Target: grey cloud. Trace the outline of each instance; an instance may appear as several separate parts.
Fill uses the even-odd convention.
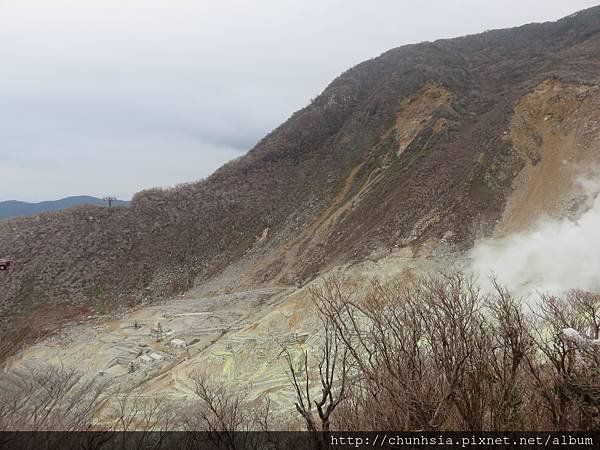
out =
[[[219,1],[165,0],[23,0],[0,3],[0,122],[0,177],[10,181],[10,189],[0,193],[0,199],[40,200],[78,194],[104,195],[107,191],[129,198],[136,190],[157,185],[169,185],[205,177],[229,159],[239,156],[323,89],[336,76],[353,65],[398,45],[557,18],[593,5],[594,1],[572,0],[482,2],[478,0],[381,1],[311,0]]]

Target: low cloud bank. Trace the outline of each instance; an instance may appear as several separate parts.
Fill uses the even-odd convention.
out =
[[[499,239],[486,239],[477,243],[471,253],[471,270],[484,281],[491,274],[495,275],[499,282],[513,291],[526,296],[540,292],[552,294],[559,294],[574,288],[600,292],[600,195],[600,178],[581,179],[579,184],[585,196],[585,211],[577,219],[547,220],[542,221],[529,230]]]

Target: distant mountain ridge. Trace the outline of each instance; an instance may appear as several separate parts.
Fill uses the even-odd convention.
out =
[[[59,211],[80,205],[102,205],[106,204],[102,199],[91,196],[70,196],[59,200],[49,201],[45,201],[37,203],[32,203],[13,200],[0,202],[0,220],[15,217],[29,216],[45,212]],[[117,200],[112,203],[116,206],[121,206],[128,205],[129,201]]]

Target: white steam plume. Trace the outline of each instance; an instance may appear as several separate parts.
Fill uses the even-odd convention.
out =
[[[576,219],[544,220],[530,230],[510,235],[500,239],[486,239],[477,243],[471,253],[471,270],[478,275],[484,284],[487,276],[493,274],[502,285],[517,293],[527,296],[539,292],[554,294],[560,294],[570,289],[581,289],[600,292],[600,198],[598,194],[600,187],[599,178],[592,179],[588,178],[580,180],[580,185],[587,198],[587,210]]]

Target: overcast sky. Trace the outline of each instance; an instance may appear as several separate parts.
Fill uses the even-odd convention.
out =
[[[111,193],[125,199],[144,187],[173,185],[206,177],[221,164],[246,152],[262,137],[323,90],[332,79],[351,66],[400,45],[555,19],[594,5],[597,1],[569,0],[514,0],[492,1],[470,0],[330,0],[0,0],[0,200],[12,199],[37,201],[82,194],[101,196]]]

